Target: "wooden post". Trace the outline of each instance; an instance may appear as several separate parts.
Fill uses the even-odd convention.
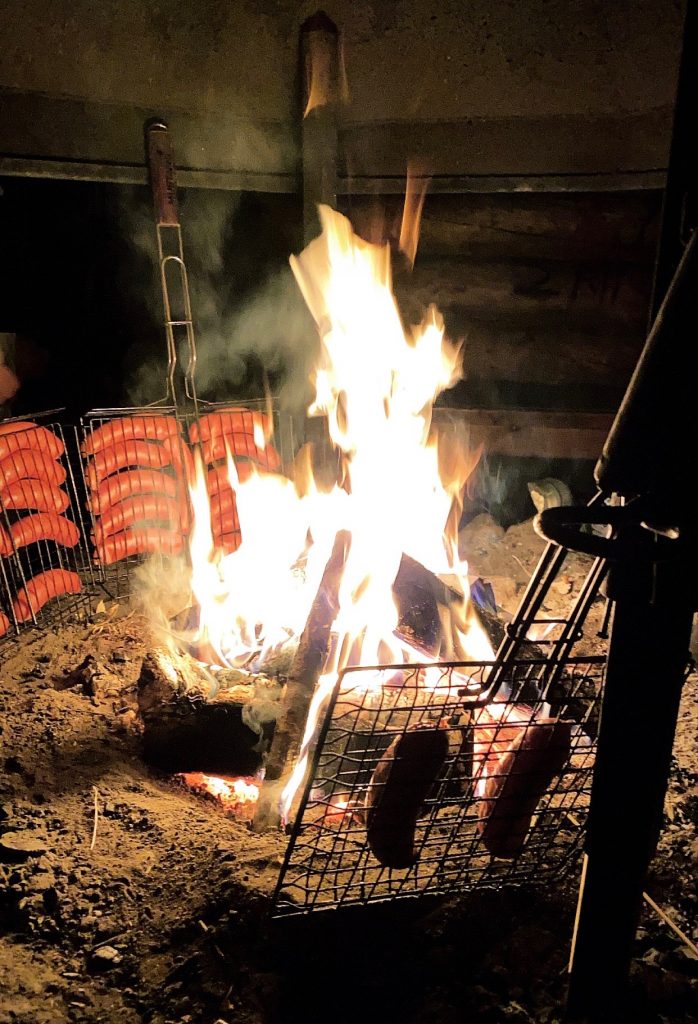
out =
[[[306,244],[320,232],[316,206],[321,203],[336,207],[338,130],[337,123],[337,103],[340,91],[339,35],[337,27],[323,11],[319,11],[304,22],[300,31],[300,65],[302,88],[302,159],[304,240]]]
[[[283,709],[275,727],[274,736],[265,767],[265,781],[261,791],[252,828],[259,831],[278,825],[280,818],[278,805],[282,790],[292,771],[299,752],[311,701],[328,654],[331,630],[339,609],[339,589],[352,535],[341,530],[337,535],[317,593],[310,610],[292,666],[283,700]]]

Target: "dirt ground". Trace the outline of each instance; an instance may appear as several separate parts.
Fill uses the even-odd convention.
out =
[[[146,766],[141,756],[134,688],[149,642],[146,622],[122,604],[57,634],[30,632],[0,650],[0,1024],[284,1024],[360,1020],[492,1024],[560,1021],[578,873],[551,891],[502,890],[446,900],[427,899],[270,922],[269,904],[286,842],[281,834],[257,836],[210,801]],[[698,677],[693,673],[685,687],[660,850],[647,883],[648,892],[693,942],[698,942]],[[645,910],[632,969],[632,1019],[640,1024],[698,1021],[698,958],[653,912]],[[500,603],[512,610],[541,549],[528,522],[504,532],[483,519],[469,529],[472,570],[493,580]],[[88,680],[73,671],[91,653],[97,672]],[[560,592],[574,586],[582,561],[560,583]]]

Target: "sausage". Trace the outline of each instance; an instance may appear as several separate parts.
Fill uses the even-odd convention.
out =
[[[231,554],[239,548],[242,541],[241,533],[239,531],[222,535],[213,533],[214,546],[221,549],[224,554]]]
[[[447,730],[439,728],[409,730],[393,741],[379,761],[373,774],[366,798],[367,841],[377,861],[390,868],[408,868],[416,862],[415,833],[418,819],[423,811],[424,802],[437,780],[448,753],[449,745]]]
[[[211,464],[222,459],[227,459],[228,453],[234,457],[242,457],[251,459],[264,468],[271,469],[277,469],[281,466],[278,454],[273,446],[269,444],[263,449],[257,446],[254,439],[250,434],[217,435],[214,439],[204,441],[201,446],[204,463]]]
[[[55,597],[68,593],[72,594],[80,592],[82,588],[80,577],[76,573],[63,569],[51,569],[34,576],[18,593],[13,604],[13,609],[15,617],[18,622],[25,622],[32,618],[32,612],[35,616],[47,602]]]
[[[13,421],[15,422],[0,423],[0,437],[20,431],[29,430],[35,428],[37,425],[32,421]]]
[[[113,505],[99,517],[95,530],[95,539],[101,543],[108,537],[138,523],[155,520],[170,524],[181,530],[183,520],[186,521],[186,505],[166,495],[160,494],[147,494],[145,495],[134,495]]]
[[[264,435],[268,436],[269,419],[267,415],[258,411],[252,411],[243,407],[233,407],[201,416],[198,421],[193,422],[189,429],[189,439],[193,444],[203,441],[209,441],[217,436],[239,434],[247,434],[254,438],[255,426],[261,426]]]
[[[66,472],[63,466],[48,454],[44,452],[32,449],[17,452],[0,461],[0,491],[5,490],[16,481],[26,478],[30,478],[45,481],[60,486],[66,480]]]
[[[50,430],[43,426],[32,424],[22,424],[22,429],[6,433],[0,436],[0,461],[10,454],[21,450],[34,449],[45,452],[53,458],[58,458],[64,454],[65,447],[60,438]]]
[[[571,726],[569,722],[549,718],[535,720],[519,728],[519,734],[507,753],[500,757],[496,766],[489,766],[483,795],[478,812],[478,831],[487,850],[494,856],[511,859],[516,857],[522,850],[536,806],[555,776],[563,771],[571,749]]]
[[[80,534],[78,528],[72,521],[61,515],[50,512],[42,512],[22,517],[10,527],[10,532],[15,548],[19,548],[34,543],[45,540],[53,541],[65,547],[74,547],[78,542]]]
[[[45,481],[28,478],[16,481],[0,493],[0,506],[6,509],[23,510],[31,510],[60,513],[66,510],[69,504],[69,498],[66,492]]]
[[[103,543],[97,543],[97,561],[107,565],[112,564],[130,556],[142,554],[153,554],[157,553],[171,555],[180,553],[184,545],[184,538],[181,533],[175,533],[168,529],[154,526],[148,526],[120,532],[106,538]]]
[[[173,498],[182,492],[182,487],[176,478],[168,473],[150,469],[134,469],[120,472],[107,478],[96,488],[92,488],[91,507],[95,513],[105,512],[113,505],[131,496],[145,494],[158,494]]]
[[[6,557],[13,553],[13,549],[9,535],[0,522],[0,557]]]
[[[144,439],[155,441],[162,441],[179,434],[179,425],[174,417],[154,414],[134,417],[115,418],[88,432],[81,449],[85,455],[94,454],[113,445],[129,440]]]
[[[211,521],[212,530],[214,537],[229,534],[236,532],[240,533],[240,525],[238,519],[236,509],[232,509],[221,514],[217,514],[215,510],[212,514]]]
[[[10,627],[10,620],[6,614],[0,610],[0,638],[6,635]]]
[[[91,460],[87,470],[87,476],[91,489],[96,489],[101,481],[119,470],[132,466],[152,468],[163,468],[172,464],[171,450],[163,444],[140,440],[130,440],[123,442],[117,442],[97,452]]]
[[[217,493],[209,494],[209,499],[212,517],[221,516],[237,508],[235,492],[230,488]]]

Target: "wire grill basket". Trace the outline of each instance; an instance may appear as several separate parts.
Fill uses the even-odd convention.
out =
[[[11,447],[1,464],[0,493],[0,612],[5,616],[0,622],[0,641],[17,636],[22,629],[32,625],[50,629],[90,615],[96,577],[91,561],[83,514],[84,498],[82,493],[74,428],[64,428],[56,418],[60,410],[51,410],[19,419],[3,421],[2,426],[11,430],[2,435]]]
[[[337,680],[326,707],[274,897],[275,917],[428,894],[453,894],[508,883],[543,883],[561,875],[574,861],[581,845],[590,792],[605,662],[602,646],[583,627],[605,570],[602,561],[594,562],[568,615],[549,617],[541,609],[567,554],[551,545],[544,554],[494,662],[458,662],[347,669]],[[543,632],[546,637],[533,643],[529,638]]]

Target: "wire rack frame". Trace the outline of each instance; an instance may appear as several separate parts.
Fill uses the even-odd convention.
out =
[[[281,917],[400,898],[461,893],[477,887],[542,883],[560,877],[574,862],[582,844],[593,768],[605,662],[604,653],[573,652],[586,646],[585,620],[606,568],[600,560],[593,564],[567,617],[551,618],[541,611],[548,590],[564,563],[567,553],[551,545],[546,549],[494,662],[458,662],[347,669],[337,680],[322,721],[273,900],[273,916]],[[419,810],[394,824],[412,844],[414,859],[410,867],[394,868],[380,861],[382,840],[370,835],[380,822],[376,814],[387,774],[400,762],[400,743],[414,732],[446,733],[448,750],[434,774],[421,778],[419,762],[405,769],[411,775],[410,788],[428,792]],[[527,744],[539,748],[563,731],[564,770],[552,774],[529,820],[512,794],[531,786],[526,757],[518,751]],[[547,637],[533,644],[528,638],[535,627],[547,629]],[[507,848],[508,834],[521,837],[520,850]]]
[[[73,427],[64,427],[56,418],[62,410],[50,410],[28,416],[4,421],[4,425],[31,423],[6,436],[14,438],[13,448],[5,461],[5,469],[0,480],[0,524],[3,532],[5,556],[0,558],[0,605],[6,617],[0,641],[15,638],[27,627],[52,628],[79,620],[85,621],[91,613],[98,580],[92,564],[87,539],[83,500],[76,433]],[[46,602],[40,600],[22,601],[24,590],[32,579],[51,570],[58,570],[63,579],[69,579],[76,592],[58,593]],[[56,441],[51,442],[55,456],[46,448],[22,445],[28,435],[38,427],[50,431]],[[43,512],[42,518],[29,520]],[[56,538],[62,536],[65,543]]]
[[[242,417],[239,432],[233,432],[230,438],[236,464],[241,471],[244,463],[251,462],[263,469],[278,469],[290,466],[296,453],[294,419],[277,409],[276,403],[263,400],[212,403],[201,399],[184,413],[179,406],[159,404],[126,408],[97,409],[90,412],[81,420],[82,452],[94,436],[106,423],[116,423],[115,440],[119,440],[118,424],[124,424],[125,437],[128,432],[127,420],[166,417],[176,424],[176,433],[169,439],[176,442],[171,448],[172,457],[159,468],[163,493],[177,499],[179,508],[176,518],[162,524],[165,529],[160,550],[155,544],[148,553],[125,553],[123,557],[105,557],[105,550],[94,544],[102,517],[118,509],[121,500],[111,501],[110,488],[121,481],[122,474],[138,466],[124,467],[96,482],[92,474],[93,459],[89,454],[82,457],[82,481],[87,494],[94,562],[104,587],[113,597],[128,596],[132,590],[135,573],[147,558],[164,566],[171,555],[185,555],[190,520],[186,475],[181,468],[186,465],[190,474],[195,450],[205,447],[191,441],[204,417],[229,414]],[[230,534],[240,536],[234,506],[222,490],[210,495],[212,524],[226,522],[230,528]],[[148,511],[149,494],[136,491],[129,496],[132,519],[124,526],[128,530],[161,518]],[[253,418],[270,413],[272,429],[265,451],[259,451],[249,442],[253,429]],[[154,436],[141,439],[147,445],[162,441]],[[205,471],[210,471],[213,463],[204,461]],[[216,465],[223,466],[224,461],[216,460]]]

